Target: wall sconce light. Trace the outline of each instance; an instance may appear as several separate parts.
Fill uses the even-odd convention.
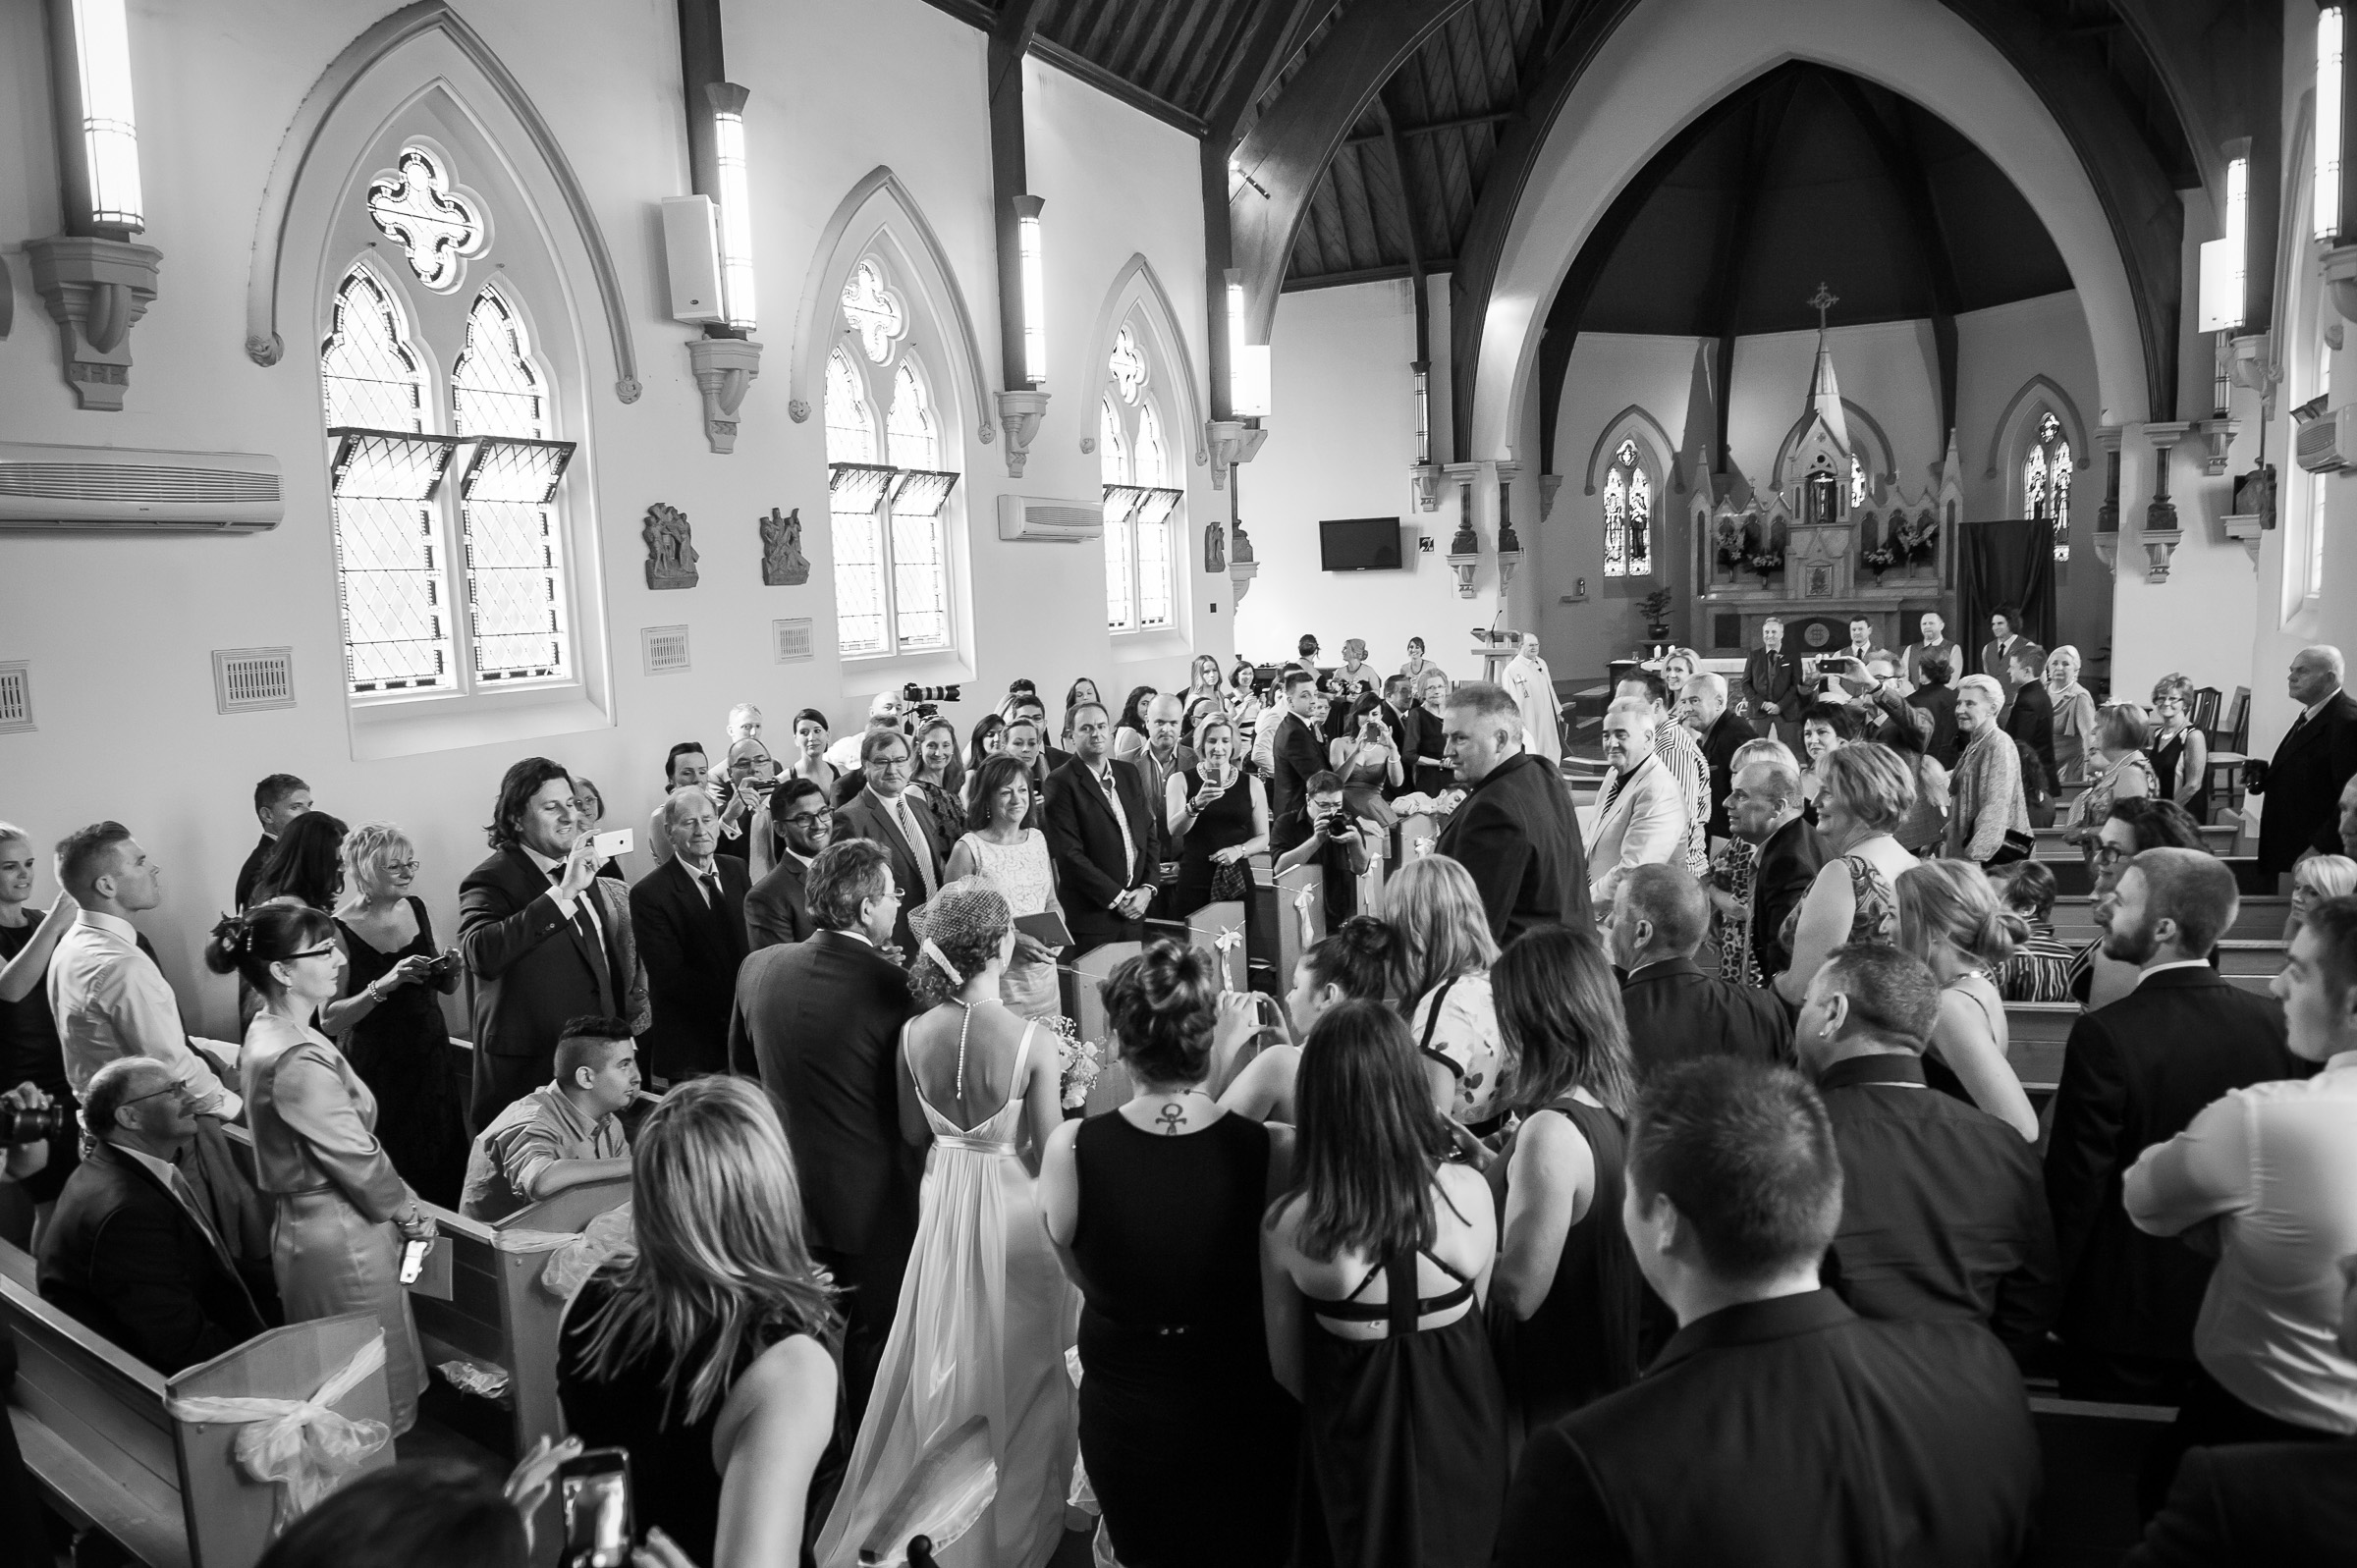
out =
[[[1430,463],[1429,380],[1427,361],[1417,361],[1412,365],[1418,465]]]
[[[719,232],[724,305],[728,326],[740,332],[752,331],[756,320],[755,283],[750,233],[749,183],[743,113],[749,94],[746,88],[730,82],[709,82],[704,89],[713,113],[718,185]]]
[[[2220,239],[2203,243],[2200,248],[2200,310],[2197,330],[2233,332],[2243,325],[2247,296],[2247,267],[2248,157],[2239,155],[2229,158],[2226,172],[2222,233]]]
[[[1245,300],[1240,269],[1229,269],[1226,274],[1227,311],[1230,350],[1231,417],[1244,419],[1266,416],[1270,412],[1271,389],[1270,349],[1265,345],[1253,346],[1245,342]]]
[[[1023,320],[1024,379],[1035,388],[1048,380],[1045,335],[1044,241],[1040,221],[1045,200],[1034,195],[1025,194],[1013,197],[1018,222]]]
[[[49,0],[52,57],[52,94],[57,116],[66,234],[26,243],[32,283],[61,331],[65,374],[81,408],[120,412],[127,392],[130,366],[129,334],[155,297],[160,250],[130,241],[144,225],[125,0]]]
[[[2319,12],[2316,51],[2315,151],[2313,203],[2315,237],[2330,244],[2339,235],[2342,203],[2341,171],[2344,119],[2344,8],[2333,4]]]

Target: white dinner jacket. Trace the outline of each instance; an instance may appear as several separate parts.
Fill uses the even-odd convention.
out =
[[[1591,882],[1591,901],[1601,916],[1610,909],[1618,885],[1628,869],[1641,864],[1676,864],[1687,834],[1687,813],[1678,781],[1657,755],[1650,755],[1620,784],[1608,805],[1600,811],[1586,848]]]

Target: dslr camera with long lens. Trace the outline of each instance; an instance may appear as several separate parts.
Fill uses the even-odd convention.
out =
[[[0,1102],[0,1147],[11,1147],[48,1141],[66,1134],[75,1127],[75,1110],[70,1105],[60,1102],[43,1108],[27,1108]]]
[[[903,686],[902,699],[906,706],[904,713],[904,728],[913,732],[914,727],[928,722],[940,714],[940,704],[961,701],[961,688],[958,685],[922,685],[911,682]]]

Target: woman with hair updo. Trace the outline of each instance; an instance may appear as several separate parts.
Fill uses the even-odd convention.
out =
[[[2149,760],[2159,783],[2157,793],[2185,807],[2198,823],[2205,818],[2208,776],[2207,738],[2190,723],[2195,689],[2187,676],[2172,673],[2162,677],[2153,688],[2151,718],[2155,729],[2150,738]]]
[[[2027,1141],[2038,1139],[2038,1119],[2007,1058],[2009,1041],[2002,1000],[1989,971],[2000,968],[2030,936],[2028,921],[2003,905],[1985,872],[1969,861],[1936,859],[1906,871],[1897,880],[1900,947],[1927,964],[1942,987],[1940,1012],[1923,1057],[1927,1083],[2008,1123]]]
[[[1438,1108],[1481,1137],[1493,1130],[1504,1112],[1496,1094],[1509,1060],[1499,1034],[1488,969],[1500,954],[1477,887],[1463,866],[1450,857],[1435,854],[1411,860],[1385,884],[1381,915],[1392,934],[1392,998],[1408,1023]]]
[[[1832,948],[1848,944],[1895,945],[1897,937],[1896,878],[1918,863],[1892,834],[1907,819],[1915,798],[1917,772],[1892,749],[1874,741],[1846,744],[1822,759],[1823,786],[1819,801],[1819,833],[1829,856],[1799,905],[1789,917],[1791,965],[1773,980],[1774,988],[1789,1003],[1797,1006],[1817,969]]]
[[[1041,1568],[1060,1542],[1075,1447],[1073,1391],[1064,1358],[1071,1342],[1072,1293],[1041,1220],[1030,1167],[1062,1120],[1057,1038],[1002,1004],[1000,980],[1016,947],[1007,898],[983,879],[949,882],[910,921],[920,945],[908,971],[926,1010],[903,1027],[900,1074],[902,1131],[911,1145],[931,1144],[920,1193],[918,1224],[892,1327],[840,1493],[816,1546],[819,1564],[849,1566],[944,1437],[970,1422],[983,1422],[998,1483],[992,1501],[962,1538],[936,1555],[945,1568]]]
[[[360,825],[342,843],[343,898],[334,918],[347,958],[339,1022],[345,1055],[377,1100],[380,1140],[399,1171],[426,1201],[454,1210],[460,1202],[468,1151],[465,1114],[453,1074],[452,1051],[439,997],[457,992],[462,972],[457,951],[437,949],[425,901],[411,892],[420,867],[416,851],[399,826],[381,822]]]
[[[1342,1001],[1318,1020],[1301,1055],[1294,1189],[1270,1212],[1263,1242],[1267,1342],[1277,1379],[1303,1406],[1304,1483],[1296,1513],[1295,1561],[1371,1568],[1475,1568],[1489,1563],[1509,1472],[1504,1391],[1482,1317],[1498,1242],[1493,1201],[1480,1173],[1450,1161],[1451,1125],[1435,1108],[1411,1036],[1398,1014],[1374,1001]]]
[[[1035,798],[1027,770],[1018,758],[1003,754],[988,757],[978,774],[968,819],[971,830],[956,838],[943,874],[949,883],[977,877],[997,890],[1014,916],[1062,914],[1046,837],[1036,825]],[[1057,950],[1018,929],[1014,952],[1002,977],[1001,1000],[1026,1018],[1056,1017],[1061,1004],[1056,965]]]
[[[1294,1089],[1302,1047],[1320,1016],[1342,1001],[1351,1000],[1383,1001],[1389,986],[1393,944],[1392,932],[1379,919],[1362,915],[1351,917],[1305,951],[1295,965],[1285,1006],[1291,1043],[1265,1047],[1221,1094],[1221,1106],[1255,1120],[1290,1124],[1294,1121]]]
[[[204,958],[215,974],[237,973],[260,996],[263,1005],[247,1032],[239,1070],[254,1151],[256,1186],[276,1202],[270,1256],[282,1303],[290,1324],[364,1311],[375,1315],[385,1330],[386,1381],[395,1435],[411,1430],[424,1383],[424,1367],[406,1292],[397,1277],[401,1241],[431,1238],[436,1224],[374,1136],[377,1102],[341,1053],[308,1020],[337,994],[340,964],[333,920],[322,911],[274,901],[223,919],[215,928]]]
[[[1487,1173],[1500,1213],[1501,1236],[1489,1313],[1517,1439],[1636,1379],[1644,1286],[1620,1220],[1628,1113],[1636,1089],[1617,983],[1598,942],[1569,928],[1541,926],[1507,946],[1492,971],[1499,1022],[1515,1063],[1505,1098],[1520,1120]]]
[[[1221,991],[1214,956],[1164,938],[1119,967],[1104,987],[1108,1021],[1135,1090],[1125,1106],[1057,1128],[1043,1156],[1038,1197],[1048,1232],[1085,1303],[1079,1323],[1079,1442],[1087,1477],[1103,1509],[1102,1541],[1124,1568],[1185,1568],[1213,1562],[1273,1568],[1288,1561],[1299,1414],[1272,1378],[1261,1304],[1258,1221],[1289,1180],[1290,1127],[1267,1128],[1213,1102],[1206,1091],[1227,1039],[1252,1027],[1251,998]],[[1173,1507],[1172,1479],[1185,1476],[1183,1504]]]
[[[841,1461],[835,1438],[842,1325],[833,1284],[810,1255],[796,1170],[776,1107],[756,1080],[710,1074],[680,1084],[650,1112],[635,1138],[630,1166],[635,1248],[598,1267],[566,1309],[558,1346],[557,1386],[569,1429],[586,1444],[628,1448],[640,1523],[663,1532],[699,1568],[769,1568],[800,1559],[816,1524],[808,1509],[813,1479]]]

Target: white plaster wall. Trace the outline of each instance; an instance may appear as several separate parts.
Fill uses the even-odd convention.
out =
[[[249,538],[0,539],[0,659],[30,661],[39,730],[0,736],[0,813],[46,841],[101,815],[128,821],[166,867],[167,903],[147,925],[194,1015],[218,1031],[234,1016],[227,984],[199,975],[197,949],[254,835],[246,800],[257,776],[294,770],[347,821],[395,818],[415,836],[437,931],[455,930],[457,878],[484,853],[480,833],[501,771],[540,750],[598,781],[615,825],[643,825],[672,740],[719,742],[730,703],[759,701],[775,727],[805,703],[853,725],[879,680],[834,662],[822,424],[789,420],[786,387],[795,305],[826,221],[854,181],[888,163],[925,210],[968,303],[990,382],[1000,375],[982,35],[919,0],[818,0],[730,13],[729,71],[753,92],[749,118],[765,373],[747,396],[735,456],[707,452],[681,326],[668,321],[657,200],[687,189],[676,29],[669,7],[640,0],[583,0],[557,13],[520,0],[465,0],[460,10],[521,81],[580,176],[621,274],[646,391],[634,405],[619,404],[597,300],[577,298],[575,331],[592,371],[578,405],[597,527],[616,689],[612,729],[362,764],[353,761],[344,708],[309,293],[310,258],[286,308],[287,359],[264,370],[243,353],[245,286],[261,189],[295,109],[330,59],[385,11],[379,0],[231,0],[192,7],[134,2],[133,50],[149,223],[144,239],[164,251],[159,297],[131,340],[136,365],[123,414],[76,411],[20,245],[58,227],[39,6],[0,8],[0,243],[15,280],[15,328],[0,344],[0,438],[275,453],[287,467],[289,514],[277,530]],[[952,716],[963,727],[1010,678],[1172,679],[1184,659],[1120,668],[1102,622],[1102,558],[1096,547],[1001,544],[992,502],[1002,493],[1094,496],[1097,472],[1076,442],[1093,431],[1092,325],[1119,267],[1143,251],[1167,287],[1202,366],[1202,242],[1192,139],[1052,71],[1027,73],[1033,188],[1049,199],[1051,405],[1025,480],[1007,478],[1002,448],[971,439],[982,409],[960,408],[977,677]],[[228,718],[214,714],[207,650],[277,643],[294,646],[298,708]],[[658,499],[689,513],[703,558],[700,588],[657,594],[643,587],[639,520]],[[804,588],[762,587],[754,519],[771,507],[801,508],[815,570]],[[691,628],[693,670],[652,678],[640,675],[639,627],[681,622]],[[1189,569],[1190,638],[1225,653],[1230,589]],[[771,663],[768,621],[786,615],[816,621],[821,658],[795,667]],[[1216,497],[1189,462],[1192,567]],[[890,103],[847,59],[894,56]]]

